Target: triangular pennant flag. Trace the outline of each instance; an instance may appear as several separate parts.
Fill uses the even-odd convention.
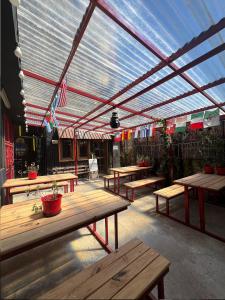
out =
[[[137,139],[139,134],[139,129],[141,128],[137,127],[135,130],[134,134],[134,138]]]
[[[219,108],[217,108],[217,109],[209,111],[205,111],[203,123],[205,129],[206,128],[215,126],[219,126],[220,124],[220,119]]]
[[[121,142],[121,133],[116,133],[114,138],[114,142]]]
[[[195,113],[191,115],[191,119],[190,128],[192,130],[200,129],[203,128],[203,120],[204,112],[198,112],[200,113]]]

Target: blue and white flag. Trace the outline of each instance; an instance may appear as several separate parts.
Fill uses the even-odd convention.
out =
[[[50,133],[51,133],[52,129],[49,123],[50,122],[45,121],[47,120],[45,118],[43,123],[46,128],[47,132]]]

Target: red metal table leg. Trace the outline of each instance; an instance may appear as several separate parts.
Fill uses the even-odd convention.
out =
[[[65,186],[64,187],[64,193],[68,193],[68,185],[67,185]]]
[[[128,188],[126,186],[126,197],[129,201],[128,191]]]
[[[136,190],[132,189],[132,194],[131,201],[134,201],[135,195],[135,191]]]
[[[71,179],[70,182],[70,192],[74,192],[74,179]]]
[[[97,222],[93,223],[93,231],[96,231],[96,223]]]
[[[117,178],[118,182],[118,190],[117,191],[119,195],[120,193],[120,176],[118,172],[118,180]]]
[[[78,181],[77,177],[75,181],[76,185],[78,185]]]
[[[105,242],[107,246],[108,244],[108,218],[105,218]]]
[[[169,215],[169,201],[170,200],[166,199],[166,213],[168,217]]]
[[[158,195],[156,195],[156,212],[158,213],[159,212],[159,208]]]
[[[115,237],[115,249],[118,249],[118,216],[116,213],[114,216],[114,223]]]
[[[13,204],[12,195],[10,195],[10,188],[6,188],[6,195],[4,204]]]
[[[204,190],[202,188],[198,188],[198,195],[199,205],[199,209],[200,225],[200,230],[203,232],[205,232],[205,212],[204,195]]]
[[[188,186],[185,186],[184,189],[184,196],[185,200],[184,198],[185,208],[185,222],[188,226],[190,223],[190,206],[189,193]]]
[[[114,193],[116,193],[116,172],[114,170]]]
[[[104,188],[106,188],[106,178],[104,178]]]

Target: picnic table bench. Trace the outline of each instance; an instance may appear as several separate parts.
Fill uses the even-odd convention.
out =
[[[154,250],[138,239],[133,239],[118,249],[82,271],[56,285],[57,286],[41,295],[40,299],[142,299],[148,295],[156,285],[158,288],[158,299],[162,299],[165,298],[164,291],[164,277],[169,270],[170,262]]]
[[[27,191],[31,192],[33,191],[40,190],[51,189],[52,187],[52,183],[45,183],[47,184],[32,185],[28,186],[24,186],[12,188],[10,190],[10,195],[13,195],[27,192]],[[57,185],[59,187],[64,187],[64,193],[67,193],[68,191],[68,182],[66,181],[61,181],[63,182],[58,182]]]
[[[114,175],[112,174],[110,175],[105,175],[103,176],[104,182],[104,186],[106,189],[106,186],[109,190],[109,182],[110,180],[114,180]],[[137,174],[134,172],[130,173],[122,173],[120,176],[120,178],[129,177],[131,181],[134,174],[135,175]],[[107,187],[106,185],[106,180],[107,182]]]
[[[179,184],[175,184],[170,186],[153,192],[153,193],[156,197],[156,212],[164,214],[163,213],[159,211],[159,205],[158,200],[159,196],[163,198],[165,198],[166,202],[166,215],[169,216],[169,200],[170,200],[182,194],[184,194],[184,186],[178,185]],[[191,189],[190,187],[189,189]]]
[[[130,200],[130,201],[134,201],[135,194],[135,190],[139,188],[146,187],[144,186],[149,186],[155,184],[157,184],[165,180],[165,179],[166,178],[162,177],[153,176],[153,177],[142,179],[126,183],[124,183],[124,185],[126,188],[126,198]],[[133,190],[132,191],[132,195],[131,199],[129,199],[128,192],[129,189]]]

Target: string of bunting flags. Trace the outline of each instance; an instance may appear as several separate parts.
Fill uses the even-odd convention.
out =
[[[178,132],[182,133],[186,132],[187,129],[192,130],[196,130],[220,125],[220,117],[219,108],[215,109],[216,110],[205,111],[197,113],[192,114],[188,116],[187,115],[166,120],[166,134],[171,135]],[[154,137],[156,132],[157,131],[161,131],[163,124],[161,121],[143,126],[139,126],[134,129],[123,130],[123,131],[115,134],[114,141],[119,142],[127,140],[141,138]]]
[[[57,107],[62,107],[66,106],[67,102],[67,93],[66,95],[67,85],[65,78],[62,83],[61,91],[59,95],[59,93],[57,93],[51,105],[50,110],[47,114],[44,120],[44,126],[45,126],[48,133],[51,133],[53,129],[53,127],[59,127],[59,123],[56,118],[56,111]]]

